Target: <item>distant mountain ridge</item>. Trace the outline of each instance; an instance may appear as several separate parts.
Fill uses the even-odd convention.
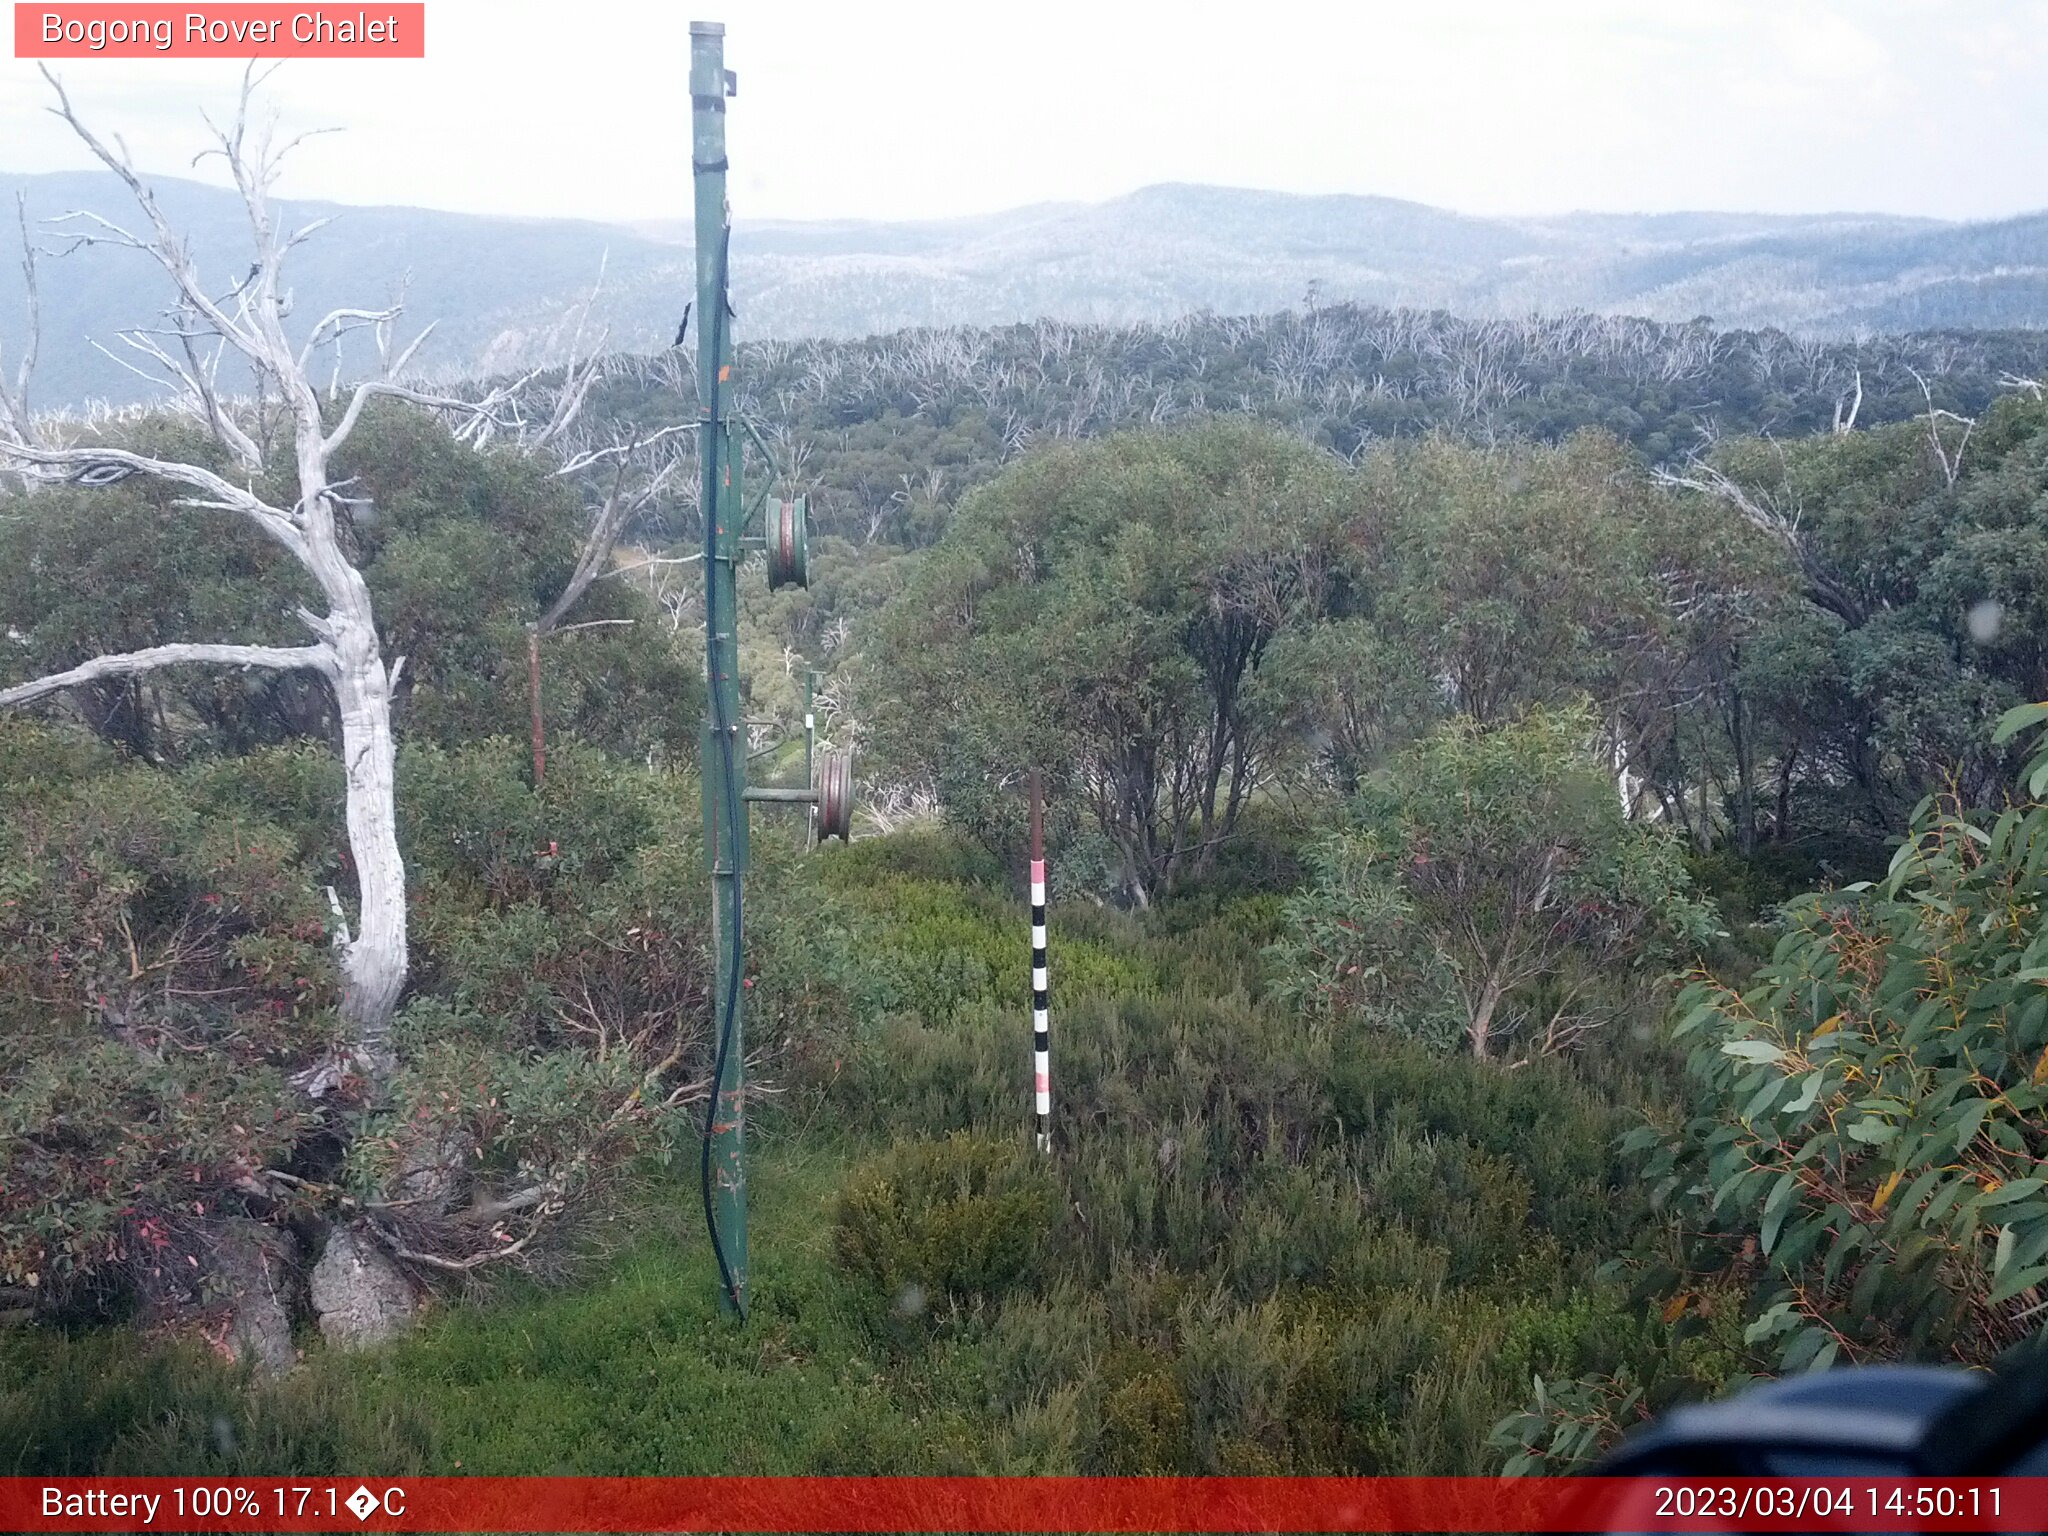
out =
[[[1878,214],[1578,213],[1542,218],[1487,218],[1371,195],[1312,196],[1168,183],[1102,203],[1051,203],[944,221],[742,221],[734,232],[735,296],[741,338],[864,334],[925,325],[996,324],[1042,317],[1121,324],[1190,312],[1263,313],[1318,301],[1446,309],[1474,316],[1586,310],[1830,336],[1910,329],[2048,327],[2048,212],[1972,224]],[[629,227],[570,220],[494,218],[421,209],[287,202],[282,212],[295,222],[332,215],[336,221],[290,258],[295,309],[305,324],[338,304],[383,302],[404,278],[414,321],[439,321],[429,353],[440,373],[457,376],[512,368],[557,355],[601,266],[605,284],[594,314],[616,348],[649,352],[666,344],[693,289],[687,221],[652,221]],[[118,350],[114,330],[151,319],[163,303],[163,281],[136,252],[100,246],[44,266],[43,360],[36,397],[47,406],[145,398],[149,388],[91,345]],[[169,178],[155,183],[166,214],[191,237],[202,269],[230,284],[246,265],[245,220],[232,192]],[[0,196],[24,190],[33,219],[82,208],[125,221],[122,188],[102,173],[0,177]],[[0,263],[0,360],[16,352],[24,289],[13,260]],[[360,351],[343,363],[353,373],[369,361]]]

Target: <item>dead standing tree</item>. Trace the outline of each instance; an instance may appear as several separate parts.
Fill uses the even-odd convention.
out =
[[[91,213],[66,217],[74,244],[115,244],[142,252],[169,276],[175,295],[165,327],[124,331],[122,340],[161,370],[185,407],[228,450],[242,484],[210,469],[35,428],[25,414],[26,376],[0,418],[0,465],[28,484],[62,481],[94,487],[145,474],[190,489],[175,506],[235,513],[289,553],[317,585],[327,611],[297,610],[312,640],[298,648],[194,641],[93,658],[76,667],[0,691],[0,706],[23,705],[93,681],[186,664],[301,669],[319,675],[332,691],[339,721],[346,787],[345,817],[358,890],[354,932],[338,917],[342,1037],[328,1058],[309,1067],[298,1080],[313,1095],[325,1094],[351,1069],[380,1084],[395,1066],[389,1026],[409,972],[405,873],[397,839],[391,697],[404,658],[386,664],[366,582],[337,533],[349,501],[329,468],[373,399],[394,398],[453,415],[459,435],[480,442],[504,425],[516,384],[471,402],[424,393],[398,381],[425,333],[388,360],[382,377],[355,384],[331,426],[309,372],[318,351],[353,330],[390,330],[398,310],[341,308],[320,318],[296,347],[285,332],[292,297],[283,284],[282,261],[320,225],[282,233],[269,197],[283,157],[295,142],[276,144],[274,124],[252,125],[250,107],[259,76],[246,74],[234,119],[207,153],[222,159],[247,209],[253,248],[248,275],[222,295],[203,283],[188,242],[172,227],[124,152],[111,149],[81,121],[59,81],[45,69],[60,115],[97,159],[125,185],[144,221],[137,232]],[[281,506],[253,488],[269,467],[273,435],[263,427],[268,406],[277,410],[296,474],[296,500]],[[217,374],[223,358],[239,363],[253,380],[258,408],[251,414],[221,392]]]

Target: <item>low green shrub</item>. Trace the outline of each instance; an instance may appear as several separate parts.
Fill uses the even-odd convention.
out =
[[[854,888],[838,886],[838,894],[853,915],[865,970],[864,1001],[877,1013],[911,1012],[933,1023],[952,1022],[965,1007],[1003,1003],[1029,1008],[1030,958],[1028,915],[1021,902],[987,887],[891,875]],[[1151,990],[1160,984],[1156,968],[1121,945],[1086,936],[1091,919],[1057,907],[1048,916],[1053,985],[1062,1000]]]
[[[209,1222],[234,1205],[246,1174],[283,1156],[311,1120],[309,1106],[285,1088],[286,1071],[314,1055],[331,1034],[336,985],[323,908],[288,833],[251,813],[227,823],[202,816],[184,779],[93,754],[88,775],[61,785],[35,780],[0,784],[0,1285],[27,1288],[40,1308],[62,1312],[118,1305],[135,1294],[179,1298],[191,1288]],[[36,729],[0,721],[0,734],[19,741]]]
[[[1371,1145],[1403,1134],[1456,1138],[1504,1162],[1528,1182],[1534,1221],[1571,1251],[1612,1253],[1627,1243],[1646,1213],[1645,1197],[1618,1142],[1632,1122],[1628,1112],[1560,1063],[1535,1062],[1507,1072],[1440,1056],[1418,1046],[1354,1036],[1339,1051],[1330,1077],[1333,1113],[1349,1135]]]
[[[842,1189],[835,1221],[834,1251],[841,1268],[874,1289],[899,1315],[910,1317],[974,1306],[1035,1278],[1038,1259],[1059,1206],[1056,1186],[1045,1160],[1022,1141],[957,1133],[942,1140],[904,1143],[853,1170]]]

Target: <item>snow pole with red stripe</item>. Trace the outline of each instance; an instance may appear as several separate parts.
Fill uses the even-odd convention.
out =
[[[1030,876],[1033,1050],[1036,1138],[1039,1150],[1050,1151],[1049,1013],[1046,908],[1047,885],[1043,843],[1042,793],[1039,771],[1033,768],[1029,777],[1030,809]]]

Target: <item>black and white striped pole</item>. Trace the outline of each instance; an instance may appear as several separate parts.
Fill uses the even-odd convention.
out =
[[[1043,839],[1042,791],[1039,772],[1034,767],[1029,776],[1030,810],[1030,878],[1034,1102],[1037,1146],[1042,1151],[1050,1151],[1049,1011],[1046,906],[1047,891]]]

